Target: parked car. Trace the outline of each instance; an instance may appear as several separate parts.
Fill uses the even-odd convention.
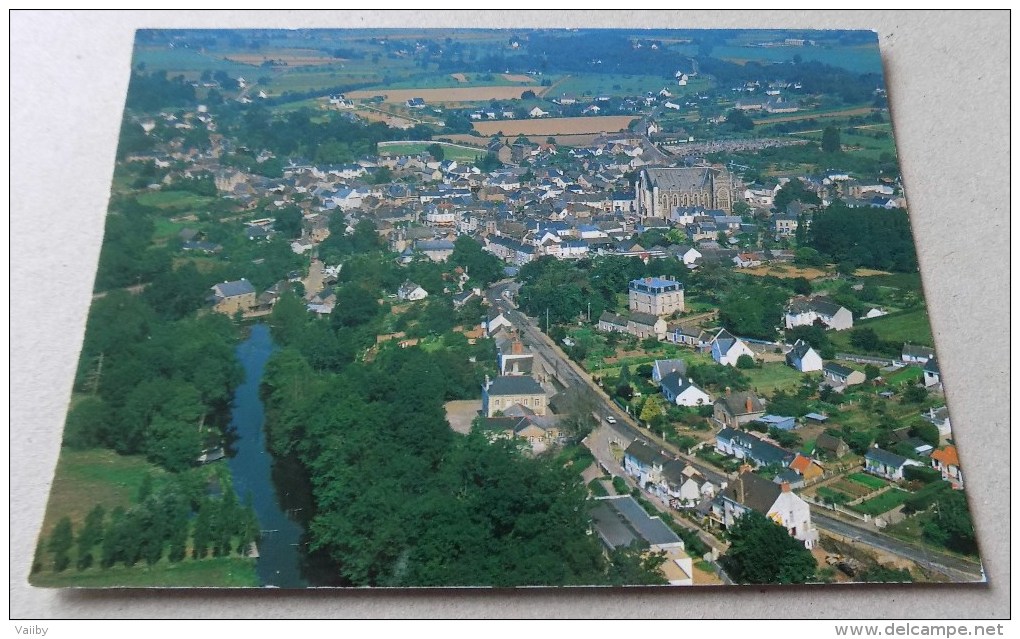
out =
[[[609,424],[616,424],[617,421],[615,417],[611,415],[607,415],[609,416],[606,416],[605,421]]]

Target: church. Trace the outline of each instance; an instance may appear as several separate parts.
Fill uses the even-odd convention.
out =
[[[642,169],[635,185],[638,212],[641,216],[667,218],[675,207],[701,207],[707,209],[720,209],[731,215],[733,203],[739,201],[740,195],[738,180],[726,169],[720,166],[699,166],[670,168],[654,167]]]

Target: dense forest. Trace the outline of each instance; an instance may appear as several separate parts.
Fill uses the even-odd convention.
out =
[[[621,553],[614,568],[607,563],[595,537],[588,535],[587,492],[574,469],[561,460],[525,457],[510,442],[490,443],[481,435],[457,436],[446,422],[442,401],[478,396],[481,388],[463,384],[464,373],[479,383],[478,374],[491,370],[491,363],[476,356],[488,346],[473,347],[466,343],[436,350],[417,348],[383,348],[370,365],[355,361],[332,371],[317,369],[307,357],[317,350],[316,344],[294,341],[318,323],[314,318],[290,316],[278,305],[271,322],[276,340],[284,345],[268,363],[264,385],[270,444],[275,454],[296,454],[311,476],[316,509],[309,531],[312,550],[324,552],[336,563],[344,584],[364,586],[451,585],[569,585],[610,583],[623,563],[644,576],[646,584],[656,582],[655,572],[642,569],[640,555]]]
[[[143,297],[117,290],[95,301],[90,314],[75,387],[79,395],[72,404],[65,427],[64,444],[73,448],[106,447],[123,454],[143,454],[154,463],[174,472],[189,468],[205,446],[218,441],[234,388],[241,380],[241,372],[234,355],[235,328],[227,317],[215,314],[169,321],[161,318]]]
[[[888,210],[868,208],[851,209],[841,202],[837,201],[812,217],[810,229],[808,234],[810,246],[830,257],[835,263],[848,262],[856,266],[901,272],[916,272],[918,267],[916,253],[907,212],[901,209]]]

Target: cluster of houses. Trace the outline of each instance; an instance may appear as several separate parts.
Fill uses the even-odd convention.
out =
[[[548,365],[525,345],[510,320],[499,309],[491,308],[481,328],[496,344],[496,362],[498,374],[494,379],[486,376],[482,389],[482,405],[478,427],[491,439],[523,439],[537,452],[545,449],[558,441],[561,435],[557,416],[549,409],[550,397],[542,383],[549,383]]]

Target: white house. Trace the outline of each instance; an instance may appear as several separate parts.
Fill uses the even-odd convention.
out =
[[[710,499],[715,496],[716,488],[712,483],[708,481],[692,466],[679,459],[674,459],[665,463],[662,468],[660,481],[653,492],[675,509],[692,508],[705,499]]]
[[[903,472],[906,466],[924,466],[920,462],[906,458],[897,454],[884,450],[875,446],[865,454],[865,471],[878,476],[895,481],[903,479]]]
[[[410,301],[418,301],[424,299],[428,296],[428,292],[420,286],[410,281],[405,281],[398,289],[397,294],[399,299]]]
[[[535,118],[543,117],[549,115],[549,113],[544,111],[540,108],[536,106],[528,112],[530,117]]]
[[[713,516],[727,528],[733,526],[739,518],[752,509],[785,528],[791,536],[802,542],[809,549],[813,548],[818,539],[818,532],[812,525],[809,505],[791,490],[789,483],[776,484],[750,472],[743,472],[721,492],[713,503]]]
[[[942,384],[940,372],[936,357],[933,355],[925,364],[923,368],[924,384],[926,388],[931,388],[940,389]]]
[[[826,297],[820,296],[809,297],[799,296],[792,299],[786,308],[785,325],[787,329],[799,326],[813,326],[817,320],[826,326],[826,330],[845,330],[853,327],[853,317],[849,310]]]
[[[712,353],[713,359],[718,363],[723,365],[736,366],[738,358],[742,355],[747,355],[753,358],[755,353],[739,338],[734,336],[724,329],[721,329],[711,341]]]
[[[710,395],[694,384],[693,380],[685,377],[679,371],[674,371],[662,378],[661,385],[662,394],[670,403],[680,406],[698,406],[709,405],[712,401]]]
[[[819,354],[806,342],[802,340],[797,340],[791,350],[786,356],[787,363],[792,367],[801,372],[808,372],[819,371],[823,369],[823,361]]]

